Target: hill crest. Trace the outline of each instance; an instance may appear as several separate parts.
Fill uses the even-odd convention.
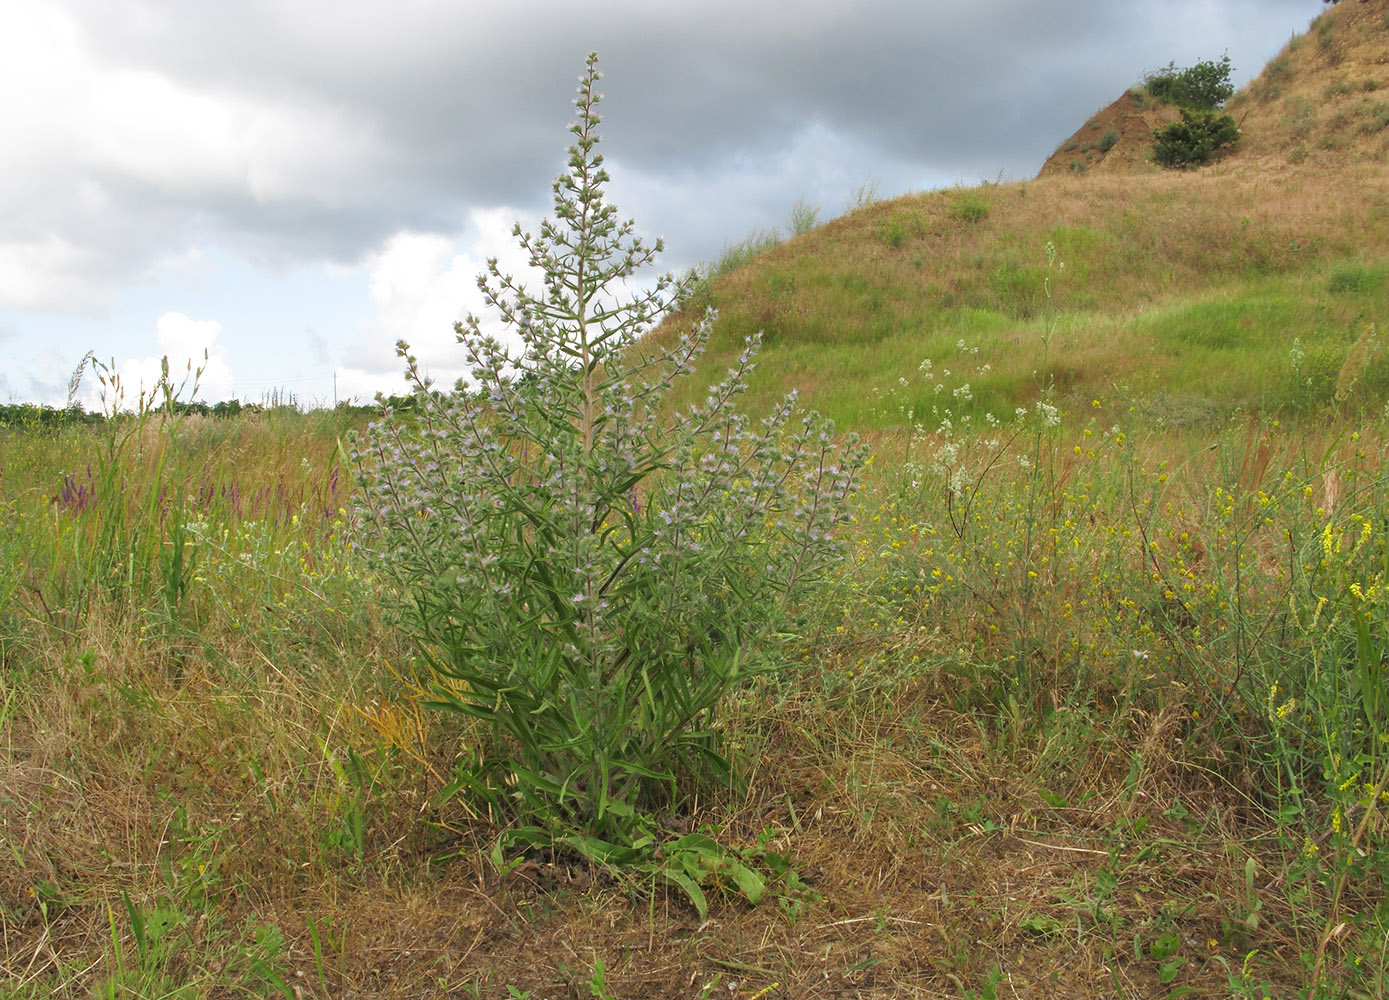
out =
[[[1311,163],[1326,165],[1359,161],[1389,163],[1389,0],[1345,0],[1314,18],[1307,32],[1294,36],[1258,75],[1227,102],[1225,110],[1235,117],[1242,131],[1241,141],[1217,159],[1277,165]],[[1095,114],[1060,145],[1041,167],[1038,177],[1069,173],[1151,173],[1162,169],[1152,162],[1153,131],[1181,116],[1174,106],[1156,103],[1138,85]]]

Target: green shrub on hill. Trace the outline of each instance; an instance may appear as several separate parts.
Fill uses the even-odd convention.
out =
[[[1228,53],[1218,61],[1201,61],[1190,67],[1178,69],[1171,62],[1167,68],[1148,74],[1144,81],[1145,92],[1153,99],[1191,109],[1208,110],[1220,107],[1235,92],[1230,80],[1232,68]]]
[[[954,218],[967,223],[975,224],[986,218],[989,213],[989,204],[978,193],[970,191],[962,193],[954,202],[951,207],[951,213]]]
[[[1190,111],[1182,109],[1182,119],[1155,131],[1154,161],[1165,167],[1183,167],[1204,165],[1210,161],[1217,150],[1238,141],[1240,131],[1232,116],[1211,111]]]

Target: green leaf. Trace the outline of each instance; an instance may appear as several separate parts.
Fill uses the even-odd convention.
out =
[[[740,892],[751,904],[756,905],[761,899],[765,890],[765,881],[756,871],[746,865],[736,861],[730,861],[729,867],[732,873],[733,878]]]
[[[1034,914],[1021,921],[1019,925],[1023,931],[1041,936],[1048,936],[1063,932],[1067,925],[1062,921],[1047,914]]]
[[[707,899],[703,890],[698,883],[683,872],[676,870],[667,870],[662,873],[662,877],[682,890],[695,908],[701,920],[707,919],[708,909]]]
[[[133,905],[127,893],[123,889],[121,895],[124,907],[131,924],[133,934],[136,940],[138,957],[143,961],[149,956],[149,943],[147,938],[145,921],[143,911]]]
[[[1179,957],[1167,962],[1163,963],[1159,966],[1159,982],[1165,985],[1171,983],[1176,977],[1179,971],[1188,960],[1184,957]]]
[[[665,846],[665,850],[668,855],[692,854],[703,860],[716,860],[722,856],[723,850],[715,840],[706,834],[698,832],[693,832],[668,842]]]
[[[1160,962],[1168,959],[1180,949],[1180,936],[1175,932],[1169,931],[1156,938],[1150,946],[1149,954],[1152,959]]]
[[[263,960],[251,955],[248,959],[248,965],[262,981],[288,1000],[296,1000],[296,994],[286,981]]]
[[[649,851],[643,848],[617,844],[597,837],[587,836],[572,835],[562,838],[561,842],[569,846],[587,859],[604,866],[619,867],[631,866],[646,860],[649,856]]]
[[[1375,647],[1364,612],[1357,601],[1352,598],[1351,605],[1357,640],[1357,660],[1362,706],[1372,728],[1377,732],[1379,727],[1382,667],[1379,652]]]

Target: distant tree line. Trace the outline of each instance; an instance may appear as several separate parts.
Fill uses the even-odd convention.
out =
[[[0,404],[0,427],[54,427],[69,424],[88,424],[99,423],[104,419],[100,413],[87,413],[79,403],[63,408],[25,403]]]
[[[65,407],[27,403],[0,404],[0,428],[54,428],[64,426],[97,425],[106,422],[107,416],[99,411],[89,411],[80,403],[74,402]],[[218,418],[231,418],[265,412],[266,406],[232,399],[211,404],[200,401],[185,402],[175,400],[170,405],[171,412],[181,416],[195,415]],[[340,404],[335,409],[352,416],[373,416],[382,412],[382,404],[377,402],[368,405]],[[413,410],[416,399],[412,396],[390,396],[383,401],[397,411]]]

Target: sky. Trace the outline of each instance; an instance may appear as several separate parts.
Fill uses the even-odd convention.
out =
[[[432,374],[449,382],[464,370],[452,323],[472,312],[488,320],[475,280],[490,255],[519,272],[512,223],[531,228],[550,211],[550,180],[563,169],[576,85],[589,50],[600,53],[602,132],[611,199],[645,236],[665,238],[661,270],[684,271],[754,232],[787,225],[797,200],[819,207],[821,221],[837,216],[865,185],[882,196],[1033,176],[1061,141],[1150,70],[1230,55],[1239,86],[1324,8],[1320,0],[1166,0],[1141,4],[1100,0],[838,0],[510,0],[0,0],[0,402],[66,404],[72,372],[89,350],[122,382],[127,404],[157,380],[163,356],[176,377],[201,366],[196,398],[328,405],[406,389],[394,344],[405,338]],[[75,397],[90,408],[100,407],[100,381],[88,370]]]

